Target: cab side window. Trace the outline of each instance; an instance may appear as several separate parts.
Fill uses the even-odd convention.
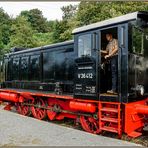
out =
[[[134,53],[143,55],[144,50],[143,49],[143,39],[144,35],[142,31],[137,28],[133,26],[132,29],[132,52]]]
[[[91,56],[91,34],[86,34],[84,35],[80,35],[78,38],[78,57],[85,56]]]

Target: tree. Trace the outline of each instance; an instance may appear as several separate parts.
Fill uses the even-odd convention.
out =
[[[18,16],[20,17],[17,17],[14,23],[11,28],[12,34],[10,38],[10,42],[8,47],[25,47],[23,48],[35,47],[37,44],[35,40],[33,38],[34,31],[32,29],[30,23],[28,23],[25,17],[24,17]]]
[[[41,11],[38,9],[31,9],[33,10],[26,11],[22,11],[20,14],[20,16],[24,16],[31,25],[33,29],[37,30],[39,32],[44,33],[48,32],[49,29],[48,26],[46,18],[43,17],[42,11]]]
[[[53,39],[52,36],[53,32],[48,32],[50,33],[36,33],[33,35],[33,39],[37,42],[37,46],[41,46],[48,45],[53,43]]]
[[[60,21],[56,20],[54,24],[53,33],[53,42],[56,43],[56,42],[60,42],[64,41],[64,40],[60,38],[61,34],[66,30],[67,27],[66,24],[67,26],[66,21]]]
[[[49,20],[51,21],[47,21],[47,25],[49,30],[47,31],[52,32],[53,32],[55,21],[53,20]]]
[[[1,41],[3,45],[7,45],[9,43],[10,37],[10,30],[12,21],[8,14],[4,12],[4,11],[1,7],[0,9],[0,21],[1,19],[0,24],[1,38],[1,39],[0,43]]]
[[[4,45],[2,41],[2,37],[1,28],[0,31],[0,61],[3,54],[4,50],[3,52],[4,46]]]
[[[60,21],[56,21],[54,24],[53,31],[53,38],[54,42],[58,42],[65,41],[71,39],[72,39],[72,31],[77,25],[78,24],[75,15],[76,17],[77,7],[76,5],[72,6],[74,5],[68,5],[70,6],[65,6],[60,9],[63,11],[63,14],[62,18],[64,18]]]
[[[10,23],[9,22],[9,20],[10,18],[8,14],[4,12],[3,8],[0,8],[0,17],[1,21],[0,22],[0,26],[4,24]]]
[[[67,5],[69,6],[64,6],[60,9],[63,11],[63,17],[62,15],[63,20],[69,20],[74,17],[77,11],[77,5]]]
[[[79,5],[77,15],[77,19],[80,23],[79,26],[85,25],[96,22],[100,21],[114,17],[125,14],[130,13],[135,11],[148,10],[148,4],[145,2],[88,2],[82,1]]]

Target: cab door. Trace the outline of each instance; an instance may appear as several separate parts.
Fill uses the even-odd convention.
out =
[[[97,93],[98,91],[98,85],[97,81],[98,77],[97,73],[98,69],[98,47],[97,45],[99,40],[98,39],[98,34],[95,32],[84,32],[86,33],[82,33],[75,36],[75,49],[77,52],[77,57],[75,60],[75,66],[74,85],[74,95],[76,98],[93,99],[98,99]]]
[[[128,24],[123,24],[118,26],[118,42],[119,46],[118,61],[118,86],[119,98],[119,102],[127,102],[128,100]]]

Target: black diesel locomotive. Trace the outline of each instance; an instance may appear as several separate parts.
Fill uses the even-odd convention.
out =
[[[114,132],[121,136],[122,131],[126,133],[130,136],[135,137],[141,135],[138,129],[142,129],[147,122],[145,118],[148,113],[147,99],[148,91],[148,12],[141,11],[125,15],[100,22],[77,28],[73,32],[74,36],[74,40],[36,48],[18,51],[14,51],[4,56],[3,62],[1,62],[1,75],[3,76],[1,85],[0,100],[3,100],[11,102],[9,105],[17,102],[18,112],[25,115],[28,113],[22,111],[25,108],[32,111],[35,118],[42,119],[47,111],[47,114],[50,120],[58,119],[62,119],[65,117],[76,119],[80,117],[80,121],[84,130],[93,133],[99,133],[102,131]],[[104,58],[101,54],[101,50],[105,50],[108,43],[105,36],[109,31],[118,41],[118,72],[117,76],[118,82],[118,90],[117,94],[110,94],[106,93],[108,89],[110,89],[112,84],[111,79],[111,75],[110,60],[106,62]],[[40,108],[44,113],[42,118],[36,115],[36,108]],[[30,99],[32,102],[32,108],[29,103]],[[28,101],[26,105],[22,104],[27,100]],[[46,100],[48,105],[46,106]]]
[[[70,41],[36,48],[19,51],[14,51],[4,56],[4,64],[3,66],[5,70],[4,86],[7,88],[14,88],[29,89],[42,90],[51,92],[62,93],[72,93],[74,92],[76,96],[83,97],[87,96],[88,97],[94,99],[94,98],[98,99],[98,95],[103,94],[110,88],[111,84],[111,70],[105,68],[110,65],[108,64],[104,69],[100,66],[103,61],[99,49],[105,49],[107,43],[105,38],[105,34],[109,32],[113,33],[114,38],[117,38],[119,43],[118,70],[118,89],[119,93],[125,102],[128,96],[136,96],[144,93],[146,94],[148,90],[147,84],[148,82],[147,77],[148,69],[147,65],[148,59],[147,60],[148,52],[147,50],[148,46],[148,28],[143,25],[146,25],[147,18],[146,13],[138,13],[138,20],[133,20],[129,18],[123,17],[123,20],[118,20],[118,22],[114,19],[110,22],[98,23],[90,25],[74,30],[75,44],[75,50],[74,47],[74,41]],[[133,17],[132,15],[129,16]]]

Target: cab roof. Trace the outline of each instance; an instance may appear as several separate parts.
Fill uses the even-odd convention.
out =
[[[141,19],[144,15],[147,19],[148,17],[148,11],[138,11],[140,12],[135,12],[124,15],[109,19],[99,22],[84,26],[74,29],[72,33],[74,34],[90,30],[106,26],[110,25],[115,24],[121,23],[134,20],[137,20],[138,17],[141,17]]]

